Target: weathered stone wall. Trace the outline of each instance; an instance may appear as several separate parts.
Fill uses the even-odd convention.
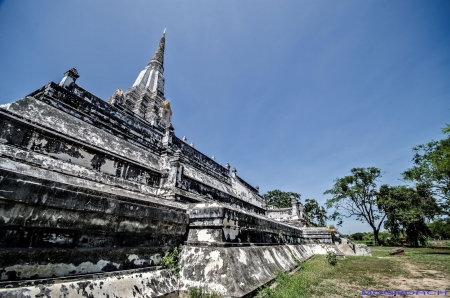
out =
[[[212,246],[184,246],[181,258],[180,290],[186,290],[190,287],[196,287],[205,288],[221,294],[225,297],[241,297],[250,293],[269,282],[275,278],[275,274],[278,270],[289,271],[299,266],[294,258],[303,262],[315,254],[326,254],[327,251],[337,251],[336,246],[321,244],[309,244],[305,245],[289,245],[255,246],[224,247]]]
[[[48,105],[53,107],[79,119],[89,124],[96,126],[133,144],[138,146],[140,145],[157,151],[161,149],[161,142],[164,132],[158,126],[152,126],[146,121],[137,115],[110,105],[106,102],[75,84],[70,91],[61,87],[54,83],[50,83],[45,86],[30,94],[29,96],[41,101]]]
[[[232,176],[232,185],[236,196],[242,200],[251,204],[265,209],[265,201],[263,197],[259,195],[255,188],[252,187],[246,182],[242,179],[235,175],[236,176]]]
[[[339,252],[335,246],[322,244],[307,244],[303,245],[237,245],[232,247],[216,246],[184,246],[180,258],[180,265],[181,269],[179,277],[169,270],[133,269],[109,273],[95,274],[60,279],[56,278],[43,280],[9,282],[10,289],[0,289],[0,297],[38,297],[42,294],[46,297],[116,297],[120,298],[135,297],[181,297],[190,287],[197,287],[213,291],[227,297],[240,297],[251,294],[275,278],[275,274],[278,270],[290,271],[298,266],[298,261],[302,262],[317,254],[325,254],[329,251]]]
[[[279,219],[288,219],[292,217],[293,216],[292,211],[293,211],[291,207],[287,208],[285,208],[269,209],[267,210],[266,214],[268,218]]]
[[[11,280],[53,277],[145,267],[158,265],[162,254],[182,241],[187,227],[187,216],[183,209],[177,209],[148,202],[140,204],[130,201],[125,197],[116,196],[83,188],[0,170],[0,249],[0,271],[2,280]]]
[[[183,176],[195,181],[214,188],[237,199],[235,204],[228,199],[226,203],[235,205],[246,209],[247,207],[241,207],[248,203],[258,208],[251,210],[262,215],[265,212],[262,210],[265,206],[264,199],[259,195],[257,190],[246,182],[241,178],[237,176],[230,176],[229,170],[176,137],[172,139],[172,146],[173,150],[180,150],[181,160],[183,167],[182,172]],[[216,200],[215,195],[207,191],[205,195],[211,199]],[[183,189],[188,189],[189,185],[183,185],[179,187]],[[187,182],[183,184],[189,184],[189,180]],[[243,203],[236,203],[240,201]]]
[[[132,161],[128,158],[118,156],[114,153],[105,152],[75,141],[74,138],[69,138],[59,135],[58,133],[35,128],[28,124],[9,117],[4,114],[4,118],[0,120],[0,137],[6,144],[44,155],[92,170],[96,170],[115,177],[131,181],[136,181],[147,186],[159,187],[162,174],[154,168],[145,167]],[[14,104],[10,106],[14,107]]]
[[[201,175],[195,175],[193,170],[189,175],[184,175],[185,171],[183,171],[181,175],[178,177],[176,186],[180,189],[199,196],[205,200],[218,202],[253,213],[264,215],[266,210],[251,203],[241,199],[234,195],[232,186],[220,185],[216,184],[216,187],[212,186],[215,182],[211,178],[203,180]]]
[[[117,120],[119,113],[105,103],[91,103],[101,100],[79,88],[77,92],[71,93],[51,83],[35,94],[42,100],[31,97],[0,107],[0,279],[4,281],[3,287],[12,281],[73,276],[137,268],[152,268],[159,264],[164,253],[184,240],[188,224],[187,205],[161,198],[161,186],[167,179],[167,163],[158,150],[161,145],[158,139],[158,132],[151,132],[133,118],[122,114],[121,123],[114,123],[114,114]],[[121,132],[113,129],[115,124],[125,128],[140,129],[156,142],[151,145],[138,141],[141,136],[135,134],[134,140],[127,137],[131,130]],[[110,119],[100,113],[102,109],[106,112],[111,112]]]
[[[331,233],[325,228],[309,228],[301,229],[251,213],[244,212],[228,207],[223,206],[216,203],[208,203],[204,204],[197,204],[191,207],[189,214],[189,231],[188,242],[195,242],[224,243],[224,242],[247,243],[276,243],[280,244],[287,243],[295,244],[310,243],[322,243],[331,244]]]
[[[0,289],[0,297],[5,298],[32,298],[36,297],[57,298],[91,298],[95,297],[112,298],[142,298],[155,297],[178,298],[178,280],[176,276],[172,271],[164,269],[155,270],[151,269],[144,269],[130,270],[100,274],[86,275],[76,278],[37,280],[33,282],[25,283],[18,283],[13,284],[13,288],[7,289]]]
[[[3,113],[7,118],[7,113],[12,114],[12,118],[19,117],[25,121],[21,121],[32,123],[42,133],[53,135],[53,139],[57,139],[68,142],[72,141],[77,143],[82,147],[88,147],[93,151],[99,152],[103,155],[113,155],[118,158],[132,162],[156,171],[160,170],[162,166],[161,161],[158,155],[148,150],[144,150],[108,132],[76,118],[31,97],[27,97],[13,103],[3,106]],[[32,150],[39,150],[45,147],[48,142],[42,139],[41,135],[33,135],[33,130],[14,126],[12,119],[7,123],[2,121],[2,139],[4,139],[9,143],[16,145],[15,140],[22,141],[21,145]],[[78,148],[72,148],[72,144],[64,145],[59,144],[55,140],[47,146],[48,150],[54,150],[62,155],[53,157],[60,159],[65,158],[70,159],[83,158],[83,153],[78,153]],[[95,160],[90,159],[91,166],[95,164]],[[27,145],[22,143],[27,141]]]

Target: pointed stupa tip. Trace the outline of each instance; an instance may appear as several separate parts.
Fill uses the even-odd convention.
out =
[[[148,64],[155,63],[159,64],[162,68],[163,67],[164,59],[165,41],[166,27],[161,38],[158,46],[154,55],[152,59]]]

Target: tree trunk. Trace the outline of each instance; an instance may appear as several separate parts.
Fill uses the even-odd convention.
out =
[[[374,237],[375,246],[379,246],[379,230],[378,230],[374,228],[373,227]]]
[[[419,234],[416,228],[414,232],[413,234],[414,238],[414,247],[419,247]],[[413,227],[415,228],[417,227]]]

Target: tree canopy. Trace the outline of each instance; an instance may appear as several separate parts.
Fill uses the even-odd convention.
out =
[[[291,192],[284,192],[280,190],[276,189],[275,190],[269,191],[265,194],[263,196],[267,205],[271,205],[276,207],[279,208],[287,208],[292,206],[292,199],[299,201],[301,195],[297,193]]]
[[[326,225],[327,218],[327,213],[324,207],[319,205],[317,201],[314,199],[307,199],[305,200],[304,209],[304,213],[307,215],[314,225],[321,227],[327,226]]]
[[[395,186],[381,185],[377,199],[378,205],[386,214],[386,219],[384,227],[392,233],[394,237],[399,238],[402,234],[406,236],[406,241],[412,246],[417,247],[421,244],[424,245],[428,236],[432,236],[425,219],[432,219],[439,208],[433,196],[425,189],[417,189],[406,186]]]
[[[351,169],[352,175],[335,179],[335,183],[332,189],[327,190],[324,194],[330,194],[334,196],[326,201],[326,205],[328,209],[333,208],[336,210],[330,218],[334,220],[339,220],[338,225],[342,224],[343,218],[347,218],[355,216],[357,220],[368,223],[373,230],[374,234],[375,245],[378,245],[378,235],[382,224],[386,216],[384,212],[378,208],[376,198],[378,191],[376,181],[382,176],[379,168],[372,167],[366,168],[355,168]]]
[[[430,193],[437,198],[442,208],[442,213],[445,214],[450,215],[450,125],[447,125],[442,131],[447,134],[447,138],[437,141],[432,141],[426,144],[419,145],[413,148],[414,155],[412,160],[414,164],[414,166],[403,173],[404,180],[414,182],[419,188],[427,188]]]

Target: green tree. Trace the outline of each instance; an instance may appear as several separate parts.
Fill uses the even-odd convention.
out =
[[[441,131],[448,136],[440,141],[432,141],[426,144],[420,145],[413,148],[414,155],[412,160],[414,164],[414,166],[403,173],[404,180],[414,182],[420,188],[426,187],[430,193],[438,199],[438,202],[442,208],[442,213],[445,214],[450,215],[450,136],[450,125],[448,125]]]
[[[334,208],[335,211],[330,218],[333,220],[338,220],[338,225],[342,224],[343,218],[347,218],[355,216],[357,220],[368,223],[373,230],[375,245],[379,245],[379,239],[378,234],[386,215],[382,210],[378,209],[376,202],[377,188],[376,180],[382,176],[379,168],[372,167],[366,168],[355,168],[351,169],[352,175],[341,178],[337,178],[332,189],[327,190],[324,194],[330,194],[334,196],[330,199],[326,201],[327,209]]]
[[[267,205],[272,205],[278,208],[287,208],[292,206],[292,199],[299,201],[301,195],[297,193],[291,192],[284,192],[280,190],[276,189],[276,190],[269,191],[265,194],[263,196]]]
[[[436,201],[426,189],[417,189],[406,186],[394,186],[382,185],[377,196],[377,201],[380,209],[384,210],[387,216],[384,227],[392,233],[394,237],[399,238],[401,234],[406,235],[406,239],[409,244],[417,248],[420,244],[425,245],[427,237],[432,235],[426,223],[426,219],[432,219],[439,208]]]
[[[305,202],[304,207],[304,211],[305,213],[316,226],[322,227],[326,226],[327,215],[325,214],[327,213],[324,207],[319,205],[317,201],[314,199],[306,199]]]
[[[448,217],[446,218],[438,218],[429,223],[428,226],[431,232],[432,236],[439,239],[443,238],[445,239],[449,239],[450,237],[450,218]]]
[[[363,240],[364,234],[359,232],[357,233],[351,234],[350,237],[352,240],[356,240],[360,241]]]

